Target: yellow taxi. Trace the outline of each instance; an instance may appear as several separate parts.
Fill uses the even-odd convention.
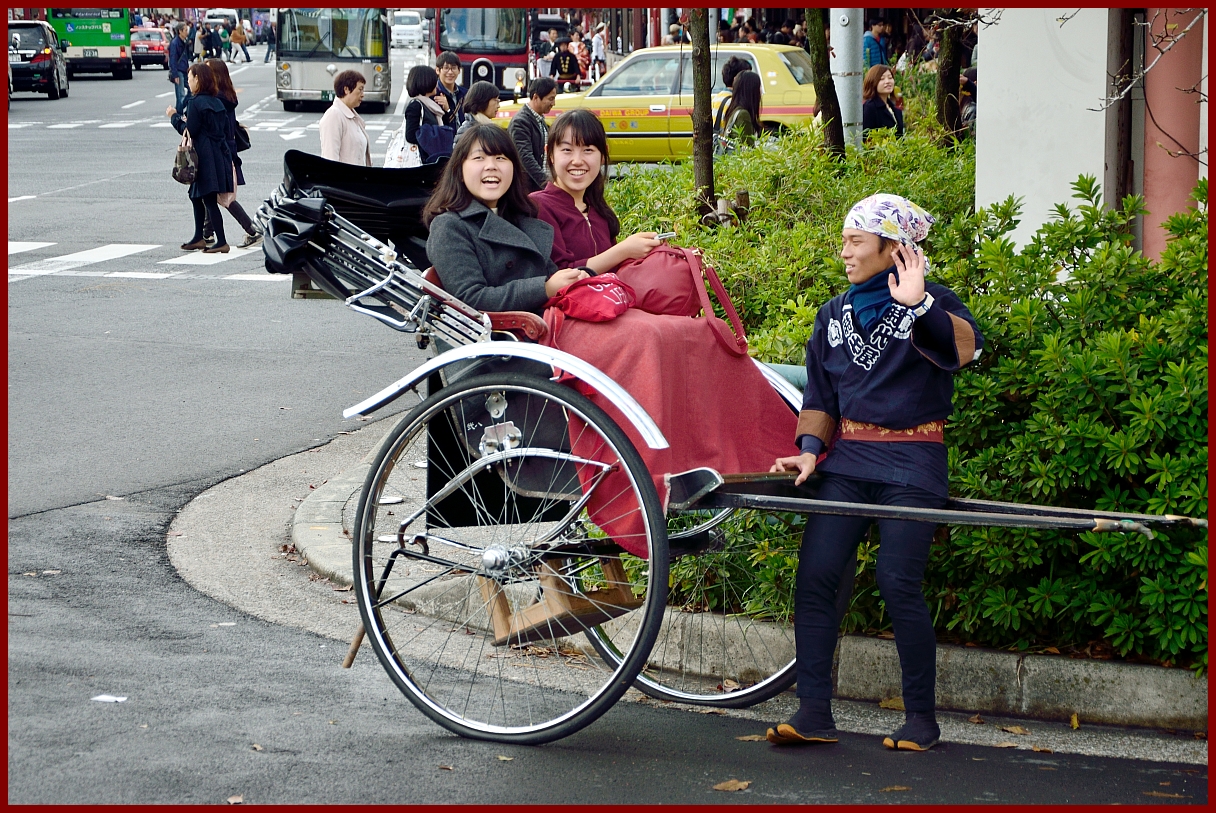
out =
[[[550,122],[567,109],[585,108],[595,113],[605,125],[612,161],[656,161],[688,158],[692,152],[692,53],[688,44],[638,49],[617,64],[609,73],[587,91],[557,95],[556,105],[546,119]],[[815,97],[810,58],[801,48],[783,45],[719,43],[711,46],[714,110],[725,96],[720,68],[734,55],[748,62],[762,79],[763,92],[760,119],[765,128],[791,127],[808,122],[815,114]],[[503,103],[497,115],[498,123],[505,128],[522,103]]]

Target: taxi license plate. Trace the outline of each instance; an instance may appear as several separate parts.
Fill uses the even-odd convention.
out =
[[[147,46],[138,45],[134,47],[134,50],[140,52],[145,52],[148,50]]]
[[[83,57],[97,57],[98,53],[97,49],[83,49]]]

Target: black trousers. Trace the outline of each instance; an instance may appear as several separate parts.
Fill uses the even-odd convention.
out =
[[[830,701],[832,695],[831,670],[841,617],[838,598],[851,582],[851,571],[842,585],[841,573],[855,558],[858,545],[874,520],[864,517],[815,515],[809,516],[801,547],[795,594],[795,630],[797,661],[797,696]],[[877,584],[893,625],[902,674],[903,700],[908,712],[932,712],[935,706],[935,666],[936,644],[932,621],[921,587],[935,527],[934,523],[877,519],[881,540],[877,560]],[[872,482],[825,474],[817,497],[823,500],[939,508],[946,500],[920,488]]]

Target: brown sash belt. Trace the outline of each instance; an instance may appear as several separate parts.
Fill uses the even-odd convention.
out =
[[[890,429],[870,423],[857,422],[846,418],[841,418],[839,439],[846,440],[891,442],[944,442],[944,421],[931,421],[912,428],[900,429]]]

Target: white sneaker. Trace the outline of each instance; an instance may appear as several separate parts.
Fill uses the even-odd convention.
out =
[[[243,243],[237,247],[241,249],[247,249],[257,247],[262,243],[263,235],[259,233],[257,234],[247,234],[247,235]]]

